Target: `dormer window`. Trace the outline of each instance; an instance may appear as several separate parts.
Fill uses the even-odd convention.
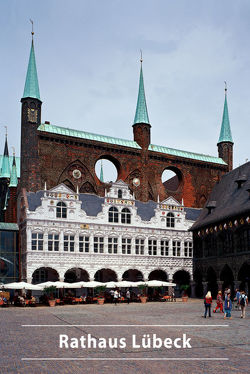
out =
[[[130,224],[131,224],[131,213],[129,209],[128,208],[124,208],[123,210],[122,208],[121,215],[121,223]]]
[[[59,202],[56,207],[56,217],[59,218],[67,218],[67,207],[65,203],[63,202]]]
[[[120,188],[118,191],[118,198],[122,198],[122,190]]]
[[[114,223],[118,223],[119,220],[118,215],[118,209],[115,207],[111,207],[109,210],[109,222]]]
[[[166,226],[172,228],[176,227],[175,226],[175,221],[174,214],[172,213],[168,213],[166,217]]]

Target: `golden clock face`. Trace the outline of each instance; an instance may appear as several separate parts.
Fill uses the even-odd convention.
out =
[[[38,113],[37,114],[37,109],[32,108],[28,108],[27,115],[28,113],[28,121],[34,123],[38,122],[37,121]]]
[[[74,178],[77,179],[81,178],[81,171],[77,169],[73,170],[73,174],[72,172]]]

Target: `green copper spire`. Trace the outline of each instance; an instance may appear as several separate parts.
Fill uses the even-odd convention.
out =
[[[27,97],[39,99],[40,101],[40,96],[38,80],[37,73],[34,48],[33,38],[33,34],[32,37],[32,41],[30,53],[28,68],[26,76],[25,86],[23,96],[23,98],[27,98]]]
[[[225,98],[223,115],[221,128],[219,140],[218,139],[218,144],[222,142],[229,142],[233,143],[231,131],[230,126],[229,116],[228,114],[227,95],[227,87],[225,87]]]
[[[104,183],[103,169],[103,165],[101,160],[101,164],[100,177],[100,181]]]
[[[7,136],[7,132],[6,134],[5,145],[3,159],[2,158],[1,174],[1,178],[8,178],[10,177],[10,173],[9,156],[8,147]]]
[[[136,111],[134,120],[134,124],[141,123],[150,124],[148,114],[146,102],[144,87],[143,73],[142,68],[142,57],[141,59],[140,79],[139,82],[139,89],[137,103]]]
[[[13,157],[12,169],[11,171],[10,182],[9,187],[17,187],[18,181],[17,176],[16,163],[15,158],[15,154],[14,152]]]

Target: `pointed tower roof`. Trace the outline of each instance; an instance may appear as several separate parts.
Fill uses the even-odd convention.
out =
[[[100,177],[100,181],[104,183],[103,167],[102,161],[101,163]]]
[[[13,155],[12,171],[11,169],[11,171],[10,182],[9,187],[17,187],[18,182],[16,166],[15,156],[15,152]]]
[[[27,71],[25,85],[24,89],[23,98],[27,98],[28,97],[38,99],[40,100],[40,94],[38,80],[36,65],[35,54],[34,48],[33,35],[32,37],[31,49],[30,51],[29,62]]]
[[[150,124],[148,114],[146,102],[146,100],[144,88],[143,71],[142,68],[142,57],[141,60],[140,78],[139,83],[139,89],[137,103],[136,111],[134,120],[134,124],[141,123]]]
[[[9,156],[8,146],[7,137],[7,132],[6,134],[5,145],[4,149],[4,153],[2,161],[1,172],[1,178],[8,178],[10,177],[10,173]]]
[[[229,142],[233,143],[233,142],[230,125],[228,110],[227,99],[227,86],[225,89],[225,98],[223,115],[221,128],[218,144],[222,142]]]

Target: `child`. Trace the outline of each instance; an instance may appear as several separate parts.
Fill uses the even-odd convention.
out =
[[[218,292],[216,303],[217,301],[216,309],[215,307],[213,311],[215,314],[218,309],[219,309],[222,314],[223,312],[223,306],[222,293],[223,292],[219,291]]]
[[[232,307],[232,303],[230,297],[230,293],[228,293],[226,298],[225,301],[224,306],[224,310],[225,314],[224,315],[224,319],[228,318],[231,319],[232,319],[231,313]]]

